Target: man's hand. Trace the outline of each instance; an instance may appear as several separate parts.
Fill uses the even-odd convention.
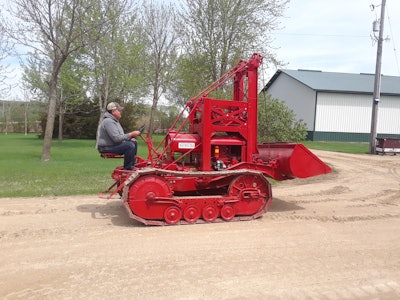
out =
[[[137,131],[133,131],[129,133],[129,136],[132,138],[134,138],[140,135],[142,133],[140,131],[136,130]]]

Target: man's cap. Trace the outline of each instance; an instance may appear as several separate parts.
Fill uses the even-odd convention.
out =
[[[121,110],[120,111],[124,108],[117,103],[115,102],[110,102],[107,106],[107,111],[117,110]]]

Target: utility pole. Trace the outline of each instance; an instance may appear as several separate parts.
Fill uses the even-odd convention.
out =
[[[386,0],[382,0],[381,7],[381,13],[379,30],[379,34],[377,48],[377,52],[375,73],[374,90],[373,94],[372,109],[371,125],[370,148],[370,154],[375,154],[376,152],[377,123],[378,106],[380,99],[381,70],[382,54],[383,34],[384,28],[384,24],[385,10]]]

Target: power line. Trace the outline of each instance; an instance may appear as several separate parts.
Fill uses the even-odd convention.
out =
[[[388,20],[391,35],[391,39],[393,43],[393,48],[396,64],[398,74],[400,75],[400,69],[397,55],[395,43],[394,36],[392,28],[391,21],[389,14],[389,10],[386,6],[386,12]]]

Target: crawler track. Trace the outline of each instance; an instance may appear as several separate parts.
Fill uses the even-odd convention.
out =
[[[212,172],[188,172],[170,171],[161,169],[148,168],[135,171],[125,182],[122,195],[123,202],[130,217],[147,225],[164,225],[185,224],[251,220],[259,217],[267,211],[272,201],[271,186],[261,172],[249,170],[231,170]],[[217,188],[202,190],[194,189],[182,195],[175,195],[176,188],[174,186],[178,180],[183,178],[204,180],[211,179],[215,182],[222,181]]]

